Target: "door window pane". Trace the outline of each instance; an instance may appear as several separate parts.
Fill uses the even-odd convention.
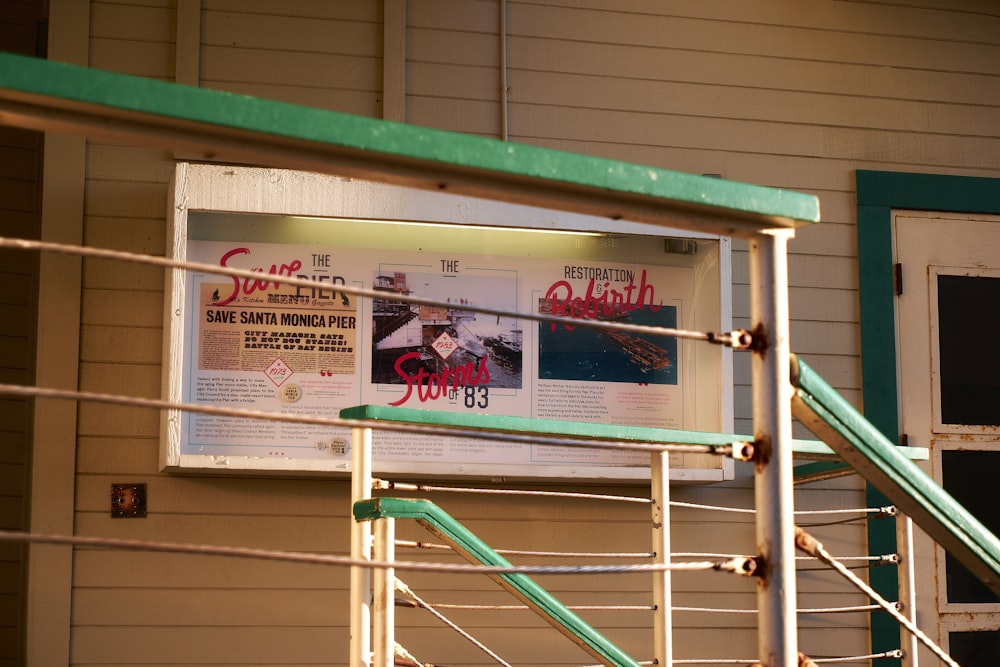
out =
[[[946,424],[1000,425],[1000,350],[991,339],[1000,324],[1000,278],[938,275],[938,308],[941,421]]]
[[[949,632],[949,653],[956,662],[963,667],[994,667],[1000,664],[1000,631],[981,631],[977,632]]]
[[[1000,531],[1000,514],[995,511],[997,473],[1000,469],[1000,451],[970,450],[943,450],[942,455],[942,483],[944,488],[988,529],[996,535]],[[947,597],[950,603],[1000,603],[1000,599],[949,554],[946,561]],[[1000,665],[1000,661],[992,664]]]

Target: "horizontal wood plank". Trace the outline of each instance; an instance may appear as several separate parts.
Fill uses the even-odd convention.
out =
[[[124,288],[141,292],[160,292],[164,286],[164,269],[160,267],[135,263],[124,263],[118,260],[108,260],[92,258],[88,258],[84,261],[83,270],[83,285],[85,289],[99,291],[116,291]]]
[[[954,103],[945,101],[905,100],[857,95],[829,94],[808,90],[755,88],[746,86],[721,86],[698,82],[571,74],[527,69],[510,72],[511,103],[518,104],[598,109],[610,112],[634,112],[658,115],[713,116],[726,119],[747,118],[770,122],[930,133],[995,137],[997,132],[988,121],[998,113],[995,106],[968,105],[961,113],[954,113]],[[416,63],[410,67],[413,74],[412,94],[438,97],[459,96],[477,99],[496,99],[495,75],[492,70],[447,64],[435,65]]]
[[[202,11],[202,45],[231,47],[241,49],[258,49],[277,52],[309,50],[315,53],[340,54],[381,58],[381,24],[368,20],[323,19],[313,16],[296,16],[248,13],[242,5],[235,11]]]
[[[378,22],[382,16],[378,5],[367,0],[339,0],[333,3],[323,0],[300,0],[293,5],[277,5],[269,0],[203,0],[202,5],[204,11],[223,12],[243,12],[253,14],[277,16],[288,16],[328,20],[341,20],[365,22]]]
[[[201,73],[204,80],[303,86],[371,91],[381,90],[380,69],[380,59],[356,55],[323,54],[271,51],[259,49],[239,49],[227,46],[203,46],[202,50]],[[326,75],[321,82],[317,82],[314,72],[322,72]]]
[[[134,4],[96,2],[91,9],[90,33],[92,37],[131,41],[168,43],[173,41],[174,12],[166,6],[142,6]]]
[[[132,146],[93,142],[88,144],[87,178],[102,181],[123,181],[168,184],[173,175],[174,163],[171,155],[167,152]]]
[[[952,163],[951,155],[958,151],[966,165],[990,166],[990,156],[1000,150],[1000,136],[970,137],[957,134],[928,134],[865,128],[833,127],[801,123],[781,125],[780,132],[768,122],[755,119],[726,119],[665,113],[648,113],[567,107],[549,108],[547,113],[539,114],[512,102],[510,109],[512,125],[520,135],[535,138],[560,138],[640,145],[645,143],[665,148],[682,147],[737,151],[767,155],[773,154],[824,157],[832,159],[848,159],[861,153],[874,160],[889,160],[944,168]],[[465,102],[467,108],[488,107]]]
[[[127,74],[173,81],[175,64],[174,57],[175,51],[173,45],[167,42],[125,41],[120,39],[94,38],[91,42],[91,50],[90,63],[92,67]]]
[[[886,66],[903,66],[925,70],[976,72],[991,75],[1000,74],[1000,64],[996,60],[996,40],[991,38],[988,43],[921,38],[885,32],[878,34],[858,26],[857,31],[803,29],[798,26],[756,20],[734,21],[717,17],[701,18],[639,14],[526,4],[517,6],[508,17],[511,34],[542,39],[634,45],[655,48],[664,43],[664,35],[669,35],[671,48],[696,52],[706,51],[706,36],[711,35],[716,52],[763,55],[775,59],[797,59],[805,56],[814,61],[867,64],[876,59]]]
[[[81,329],[81,348],[80,357],[82,362],[152,365],[158,366],[162,359],[162,330],[158,328],[140,327],[123,327],[108,325],[84,325]]]
[[[767,0],[747,0],[728,8],[724,19],[739,22],[749,22],[806,29],[916,37],[943,41],[956,40],[994,43],[1000,21],[991,0],[965,0],[960,4],[943,0],[914,0],[889,6],[866,3],[832,4],[806,7],[777,5]],[[654,3],[637,0],[621,0],[615,4],[615,10],[630,14],[698,19],[718,20],[718,14],[714,7],[677,0],[664,0]],[[605,0],[577,0],[572,7],[584,9],[607,10]],[[546,6],[562,4],[549,0],[523,0],[519,2]]]
[[[500,60],[498,42],[498,35],[492,31],[446,30],[416,26],[408,29],[407,36],[408,61],[416,63],[422,62],[451,64],[455,63],[484,68],[498,68]]]
[[[381,91],[356,90],[337,88],[324,88],[313,86],[302,86],[224,81],[205,78],[201,81],[204,87],[259,97],[369,117],[381,117]]]
[[[855,323],[859,321],[857,292],[851,290],[819,287],[791,287],[789,291],[789,308],[792,321],[820,321],[827,322],[838,321]],[[749,318],[749,284],[733,285],[734,318]]]
[[[93,402],[81,401],[78,408],[78,436],[141,438],[158,437],[160,428],[160,413],[154,409],[124,407]]]
[[[165,219],[167,203],[167,185],[159,183],[139,183],[122,181],[89,179],[86,184],[85,197],[85,215],[90,216],[126,218],[127,219],[144,218],[161,220]]]
[[[859,287],[859,281],[856,263],[852,258],[834,256],[789,254],[787,259],[790,287],[809,287],[846,290],[856,292]],[[734,249],[732,257],[734,284],[747,284],[749,275],[749,253]]]
[[[163,314],[163,293],[156,291],[134,291],[121,288],[117,289],[85,289],[83,296],[83,324],[148,327],[153,328],[162,326]]]
[[[869,63],[844,62],[840,57],[830,60],[773,57],[754,50],[743,53],[729,53],[703,49],[688,50],[578,40],[554,40],[512,35],[508,42],[508,61],[512,70],[534,70],[539,62],[548,63],[552,70],[568,74],[586,74],[613,77],[623,75],[622,62],[628,62],[627,75],[638,79],[683,81],[707,84],[780,90],[797,90],[848,95],[997,106],[1000,102],[1000,90],[983,90],[994,75],[926,69],[898,70],[873,66]],[[455,46],[443,42],[435,49],[430,46],[442,36],[414,34],[414,39],[421,39],[438,62],[462,61],[453,55]]]
[[[264,521],[260,517],[162,514],[156,510],[156,497],[149,498],[149,515],[143,519],[127,520],[112,518],[110,514],[110,485],[104,495],[107,506],[103,512],[76,512],[77,534],[114,538],[235,547],[240,547],[316,553],[346,554],[350,551],[348,518],[306,517],[283,516]]]
[[[154,437],[146,438],[111,438],[104,436],[88,436],[78,438],[77,455],[77,474],[101,473],[111,475],[151,475],[159,471],[159,439]]]

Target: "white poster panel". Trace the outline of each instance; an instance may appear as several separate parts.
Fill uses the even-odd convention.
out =
[[[189,260],[262,273],[258,280],[190,273],[186,290],[189,317],[185,334],[183,401],[291,414],[336,417],[341,408],[364,404],[684,429],[684,374],[677,338],[601,330],[568,324],[538,323],[515,317],[524,309],[582,320],[600,319],[668,327],[682,326],[694,274],[692,268],[551,257],[536,258],[435,251],[191,240],[187,246]],[[348,433],[341,429],[190,413],[182,419],[181,454],[308,459],[348,458]],[[450,465],[493,463],[522,466],[534,464],[645,465],[647,456],[601,449],[563,448],[381,433],[375,440],[376,461],[441,461]],[[341,284],[384,291],[385,299],[361,299],[336,290]],[[275,283],[270,273],[314,280],[313,289]],[[397,293],[441,301],[441,306],[415,305],[392,300]],[[507,317],[472,312],[473,305],[511,312]]]

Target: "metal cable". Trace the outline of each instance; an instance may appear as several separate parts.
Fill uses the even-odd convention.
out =
[[[861,508],[839,508],[812,510],[797,510],[793,513],[797,515],[815,515],[852,513],[875,514],[881,516],[896,516],[898,512],[895,506],[887,506],[883,507]]]
[[[423,600],[403,582],[395,577],[394,585],[396,590],[407,596],[417,603],[420,607],[426,610],[451,628],[474,645],[492,658],[498,663],[507,667],[511,667],[511,665],[505,661],[498,655],[482,643]]]
[[[693,503],[678,501],[670,501],[669,504],[673,507],[681,507],[693,509],[703,509],[724,512],[749,514],[753,514],[757,511],[754,509],[726,507],[703,504]]]
[[[448,609],[481,611],[528,611],[529,607],[522,605],[485,605],[437,602],[432,605],[437,608]],[[881,609],[877,604],[837,607],[815,608],[800,608],[796,610],[798,614],[824,614],[869,612]],[[607,611],[655,611],[656,605],[566,605],[567,609],[592,611],[596,610]],[[754,609],[722,608],[673,606],[670,608],[674,612],[703,613],[750,614],[758,614],[760,610]]]
[[[527,611],[531,609],[524,605],[480,605],[449,603],[434,603],[433,607],[447,609],[481,611]],[[568,609],[578,611],[652,611],[656,609],[655,605],[563,605]]]
[[[881,608],[877,605],[859,605],[839,607],[811,608],[799,608],[795,610],[799,614],[822,614],[845,613],[870,612]],[[699,607],[672,606],[672,611],[679,612],[704,613],[754,614],[759,614],[759,609],[715,608]]]
[[[855,517],[831,521],[806,523],[799,524],[805,527],[811,528],[840,525],[856,524],[869,521],[872,517],[861,516],[859,517]]]
[[[400,482],[388,480],[376,479],[373,484],[373,488],[384,490],[416,491],[425,492],[448,492],[478,494],[516,495],[601,500],[647,504],[652,504],[652,499],[642,497],[575,492],[563,492],[538,490],[492,489],[477,487],[459,487]],[[881,516],[893,516],[897,513],[892,506],[877,508],[844,508],[809,510],[796,510],[795,515],[862,514],[875,514]],[[670,507],[677,507],[725,512],[753,514],[757,511],[752,508],[738,508],[678,501],[669,501]]]
[[[844,508],[809,510],[795,510],[794,515],[809,515],[842,514],[848,513],[873,514],[888,516],[895,516],[896,512],[895,508],[890,506],[877,508]],[[734,513],[755,514],[757,510],[753,508],[738,508],[678,501],[670,501],[671,506],[695,509],[700,509]]]
[[[877,564],[894,564],[899,562],[900,558],[898,554],[889,554],[887,555],[869,555],[847,556],[838,556],[837,559],[841,561],[858,561],[877,562]],[[702,552],[674,552],[670,555],[674,558],[728,558],[749,557],[743,554]],[[807,556],[796,556],[795,561],[812,561],[814,558]]]
[[[833,658],[808,658],[811,662],[816,664],[831,663],[869,661],[877,659],[902,658],[903,654],[902,650],[896,649],[880,653],[876,653],[863,655]],[[671,662],[675,665],[725,664],[750,665],[756,667],[760,664],[754,659],[675,659]]]
[[[497,553],[505,555],[536,556],[540,557],[593,558],[651,558],[656,555],[652,552],[629,552],[619,553],[597,552],[590,553],[584,552],[531,551],[527,550],[494,549]],[[407,548],[435,550],[452,550],[451,546],[444,544],[406,540],[396,540],[395,545]]]
[[[649,498],[573,492],[562,492],[535,490],[497,489],[462,487],[440,486],[400,482],[376,479],[373,484],[373,488],[384,490],[394,490],[432,492],[449,492],[479,494],[522,495],[529,496],[562,497],[580,499],[591,499],[650,504],[654,502]]]
[[[230,547],[84,536],[72,536],[0,530],[0,542],[4,541],[89,547],[104,547],[131,550],[221,556],[322,565],[330,565],[431,572],[438,571],[456,574],[608,574],[668,571],[717,571],[748,575],[752,574],[755,567],[753,559],[738,558],[729,560],[686,563],[661,563],[606,565],[550,566],[533,565],[519,566],[495,566],[397,561],[393,562],[379,561],[324,554],[237,547]]]
[[[942,662],[950,667],[960,667],[957,663],[911,621],[867,584],[851,572],[828,553],[820,542],[799,527],[795,527],[795,544],[797,548],[815,557],[835,570],[887,612],[939,658]]]
[[[706,342],[728,346],[737,349],[748,349],[752,342],[751,334],[743,330],[724,333],[704,332],[592,319],[566,317],[536,313],[522,313],[464,303],[463,309],[473,312],[504,317],[513,316],[519,319],[584,327],[602,330],[615,330],[635,333],[659,335]],[[258,280],[263,276],[260,272],[189,261],[177,260],[166,257],[119,251],[109,249],[7,237],[0,237],[0,247],[27,250],[33,250],[145,264],[254,280]],[[372,299],[387,299],[387,292],[337,283],[336,292]],[[317,285],[313,280],[273,274],[266,274],[267,279],[271,282],[316,289]],[[448,306],[447,302],[420,297],[393,293],[390,301],[429,306]]]
[[[538,435],[470,428],[433,426],[377,420],[357,420],[294,414],[288,414],[178,402],[118,395],[7,384],[0,384],[0,394],[83,401],[165,410],[176,410],[194,413],[315,425],[351,428],[377,428],[381,430],[447,437],[469,437],[493,441],[526,443],[570,447],[633,450],[655,452],[705,453],[719,455],[729,455],[733,445],[709,445],[669,444],[638,440],[620,441]]]
[[[889,651],[858,656],[840,657],[812,658],[813,662],[822,664],[833,663],[854,662],[864,660],[889,659],[900,659],[904,657],[904,652],[900,649],[895,649]]]
[[[755,664],[755,659],[681,659],[673,658],[672,663],[674,665],[678,665],[689,664],[693,665],[706,664],[733,664],[745,666]]]

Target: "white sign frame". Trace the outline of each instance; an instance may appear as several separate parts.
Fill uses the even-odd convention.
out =
[[[654,236],[676,240],[682,252],[686,241],[711,241],[702,245],[719,249],[691,270],[699,282],[718,286],[718,312],[706,313],[707,308],[677,324],[722,332],[731,330],[731,249],[729,237],[680,231],[675,233],[658,226],[613,220],[455,196],[303,172],[178,162],[171,189],[167,239],[170,256],[183,260],[189,258],[189,212],[315,217],[357,221],[399,221],[478,228],[532,229],[585,234]],[[164,412],[161,430],[161,469],[170,471],[191,472],[241,471],[245,473],[349,474],[350,454],[322,458],[288,455],[266,456],[254,451],[225,450],[197,453],[185,448],[186,431],[181,426],[191,414],[173,410]],[[471,460],[380,460],[376,452],[375,472],[437,477],[465,476],[512,479],[648,479],[648,462],[590,464],[584,460],[561,462],[501,463]],[[685,429],[732,433],[732,351],[724,347],[687,342],[681,372],[685,373],[684,391]],[[195,311],[205,316],[186,271],[168,270],[165,302],[163,396],[171,402],[197,401],[187,379],[191,369],[192,339],[201,335],[201,324],[191,327]],[[685,463],[681,455],[671,462],[671,480],[693,482],[715,482],[733,478],[733,460],[703,455],[693,465]],[[285,401],[297,400],[297,391],[284,394]],[[371,400],[337,406],[347,407]],[[669,429],[676,425],[656,424]]]

